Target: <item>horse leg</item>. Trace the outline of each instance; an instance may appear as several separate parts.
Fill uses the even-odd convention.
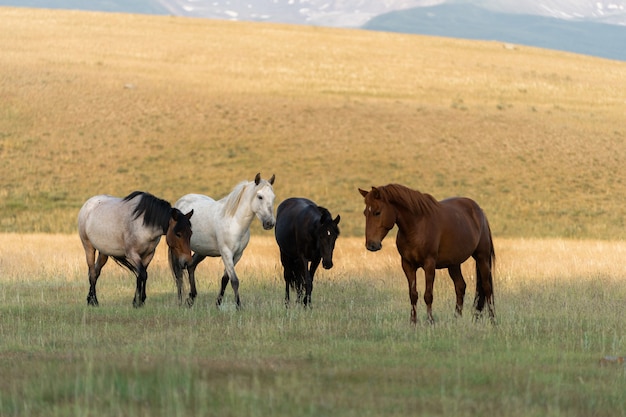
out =
[[[294,262],[295,267],[294,271],[295,285],[297,293],[297,304],[304,303],[306,282],[307,268],[307,264],[306,259],[298,258],[298,260]]]
[[[192,307],[195,301],[197,294],[196,284],[195,279],[195,271],[198,264],[204,260],[206,256],[194,253],[191,264],[187,266],[189,284],[190,286],[190,292],[186,301],[188,307]],[[179,299],[182,300],[182,288],[179,287]]]
[[[221,279],[221,287],[220,292],[216,301],[216,305],[219,307],[222,303],[225,290],[229,281],[228,273],[225,270],[224,273]]]
[[[303,302],[304,294],[304,284],[305,278],[304,271],[300,265],[298,264],[296,269],[293,270],[294,286],[297,295],[296,302],[297,304],[301,304]]]
[[[137,281],[135,295],[133,301],[133,307],[138,308],[143,306],[146,298],[146,294],[145,292],[147,277],[147,272],[146,267],[142,264],[140,262],[137,268],[137,273],[136,277]]]
[[[281,263],[283,267],[283,276],[285,283],[285,297],[284,301],[286,307],[289,307],[290,299],[290,284],[292,281],[292,273],[290,265],[290,259],[281,251]]]
[[[234,268],[241,256],[241,253],[237,254],[237,253],[232,254],[229,250],[222,249],[222,258],[225,268],[224,274],[221,281],[221,289],[217,301],[217,306],[221,305],[226,287],[230,279],[230,281],[234,292],[237,308],[241,309],[241,303],[238,288],[239,290],[239,280]]]
[[[466,288],[466,283],[462,274],[460,265],[454,265],[456,266],[449,267],[448,270],[450,276],[454,283],[456,295],[456,307],[455,312],[458,317],[462,316],[463,305]]]
[[[175,259],[174,254],[171,248],[169,248],[168,253],[168,257],[169,261],[174,277],[177,289],[178,300],[179,302],[179,306],[182,305],[182,299],[183,277],[183,268],[180,267],[179,262]]]
[[[139,259],[133,258],[136,266],[137,264],[137,270],[138,286],[137,290],[133,304],[135,307],[139,307],[143,306],[147,297],[146,294],[147,281],[148,277],[147,269],[150,263],[154,256],[155,252],[153,251],[142,257],[138,255]],[[139,295],[139,298],[136,296]]]
[[[237,309],[241,309],[241,303],[238,288],[239,290],[239,281],[237,275],[235,274],[230,280],[235,296],[236,304]]]
[[[182,298],[183,276],[183,271],[182,269],[177,267],[173,267],[172,270],[174,274],[175,283],[176,283],[179,306],[183,305],[182,304]]]
[[[96,284],[101,272],[102,268],[106,263],[109,256],[98,253],[97,261],[95,258],[95,248],[87,254],[87,261],[89,269],[89,275],[90,289],[87,297],[87,301],[88,305],[95,306],[99,305],[96,294]]]
[[[289,286],[290,286],[287,275],[287,273],[285,270],[284,274],[285,288],[285,295],[284,302],[286,307],[289,307],[290,303],[290,293]]]
[[[411,321],[414,325],[416,322],[416,304],[418,300],[418,294],[416,286],[416,274],[417,268],[403,258],[402,261],[402,268],[408,281],[410,301],[412,306],[411,313]]]
[[[304,303],[305,306],[311,306],[311,301],[313,285],[314,275],[320,263],[321,258],[311,261],[310,268],[307,268],[306,262],[305,265],[306,276],[305,287],[306,291]]]
[[[432,313],[433,293],[433,289],[434,285],[436,265],[434,260],[429,259],[425,262],[423,267],[425,276],[425,286],[424,299],[427,309],[427,317],[430,324],[434,324],[434,319]]]
[[[298,276],[297,276],[292,263],[284,265],[285,294],[285,306],[289,308],[290,300],[290,288],[297,292],[297,302],[300,303],[301,293],[301,286],[298,284],[299,280]]]

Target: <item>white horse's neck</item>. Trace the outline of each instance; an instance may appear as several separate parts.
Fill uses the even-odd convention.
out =
[[[243,182],[238,185],[225,200],[225,215],[232,218],[234,220],[244,229],[248,229],[254,219],[255,214],[252,210],[251,202],[253,193],[255,192],[255,186],[254,182]]]

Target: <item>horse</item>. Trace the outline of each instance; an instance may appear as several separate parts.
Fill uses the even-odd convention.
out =
[[[280,250],[281,262],[284,269],[285,291],[285,306],[289,305],[290,294],[290,287],[297,291],[297,302],[301,303],[303,296],[303,286],[305,290],[304,305],[310,307],[314,275],[321,261],[324,269],[330,269],[334,266],[332,258],[336,240],[340,232],[338,226],[340,219],[338,214],[334,220],[328,210],[305,198],[289,198],[282,202],[277,209],[275,232],[276,240]]]
[[[166,240],[176,264],[185,265],[191,262],[190,238],[192,234],[190,221],[193,211],[183,214],[180,210],[171,207],[170,203],[145,192],[136,191],[123,198],[119,198],[108,195],[93,196],[85,202],[78,214],[78,231],[86,255],[90,288],[87,298],[88,306],[99,306],[96,294],[96,284],[102,269],[109,257],[135,274],[137,280],[133,306],[142,307],[146,298],[147,269],[153,257],[162,235],[166,235]]]
[[[242,308],[239,293],[239,279],[234,269],[249,242],[251,224],[255,216],[260,220],[264,229],[269,231],[276,224],[273,209],[275,196],[273,191],[274,175],[268,180],[262,180],[259,172],[253,181],[241,181],[228,195],[217,201],[207,196],[198,194],[186,194],[173,205],[182,211],[194,210],[194,219],[193,223],[194,233],[191,239],[191,248],[194,253],[191,262],[186,266],[190,287],[190,292],[185,302],[191,308],[197,295],[195,280],[195,268],[207,257],[221,257],[225,268],[221,281],[221,289],[215,305],[220,307],[229,280],[234,291],[237,308]],[[173,270],[178,290],[179,303],[182,304],[182,279],[183,267],[175,264]]]
[[[427,316],[430,323],[434,323],[432,312],[433,290],[436,269],[447,268],[450,276],[454,283],[456,295],[456,315],[461,317],[466,286],[461,270],[461,264],[471,256],[475,261],[476,272],[475,319],[480,316],[486,303],[492,323],[496,321],[493,288],[493,271],[495,260],[495,252],[489,224],[484,212],[475,201],[464,197],[457,197],[439,201],[431,196],[398,184],[390,184],[385,186],[372,187],[371,191],[359,190],[365,201],[364,215],[366,220],[365,230],[366,248],[370,251],[379,251],[382,247],[382,241],[396,223],[398,227],[396,242],[403,270],[408,282],[411,305],[411,322],[416,324],[416,304],[419,296],[416,287],[416,272],[419,267],[423,268],[425,276],[424,300],[427,307]]]

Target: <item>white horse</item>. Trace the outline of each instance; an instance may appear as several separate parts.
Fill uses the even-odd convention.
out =
[[[204,195],[188,194],[179,199],[173,206],[184,212],[193,210],[194,214],[192,224],[193,234],[191,238],[191,248],[194,253],[191,263],[187,265],[190,288],[189,296],[186,301],[188,306],[192,306],[197,294],[195,282],[195,270],[198,264],[208,256],[213,257],[221,256],[225,268],[221,281],[221,289],[216,304],[220,306],[229,280],[234,291],[237,307],[241,307],[239,292],[239,279],[234,269],[250,239],[250,226],[255,216],[259,218],[265,230],[270,230],[275,226],[274,205],[275,196],[273,191],[274,175],[268,180],[262,180],[259,172],[253,182],[244,181],[235,186],[231,193],[218,201]],[[182,303],[182,266],[175,262],[172,268],[177,284],[179,302]]]

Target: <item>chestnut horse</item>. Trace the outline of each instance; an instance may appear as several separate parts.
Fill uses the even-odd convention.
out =
[[[382,241],[396,223],[398,227],[396,242],[402,262],[402,268],[408,281],[410,301],[412,306],[411,321],[416,323],[416,305],[418,298],[416,283],[416,272],[419,267],[423,268],[425,276],[425,286],[424,299],[427,309],[428,322],[434,323],[432,312],[433,290],[436,269],[447,268],[454,283],[456,295],[456,314],[461,316],[466,286],[461,270],[461,264],[471,256],[476,262],[476,292],[474,303],[477,318],[487,303],[490,319],[495,322],[495,312],[492,275],[495,259],[494,247],[490,229],[486,216],[478,204],[469,198],[457,197],[438,201],[431,196],[398,184],[391,184],[372,188],[370,192],[358,189],[365,200],[366,236],[366,248],[371,251],[379,251],[382,247]]]

